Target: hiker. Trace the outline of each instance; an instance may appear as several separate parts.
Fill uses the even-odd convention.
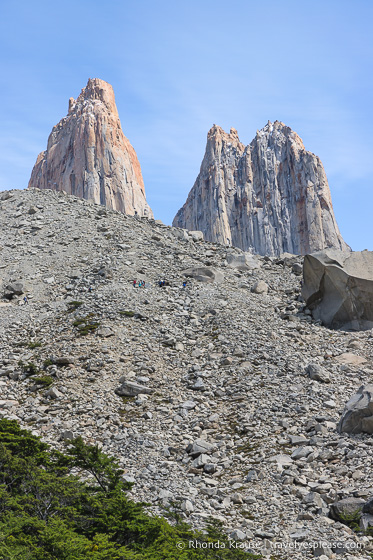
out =
[[[142,282],[142,287],[145,288],[145,281]]]
[[[26,295],[25,295],[23,299],[25,305],[28,304],[28,299]]]
[[[135,280],[133,280],[133,287],[135,288],[137,284],[137,281]]]
[[[183,288],[187,288],[186,287],[187,282],[185,281],[183,281]]]

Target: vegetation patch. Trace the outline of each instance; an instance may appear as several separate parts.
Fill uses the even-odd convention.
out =
[[[42,376],[40,377],[36,377],[34,380],[35,384],[46,388],[50,386],[53,383],[54,379],[50,376]]]
[[[254,560],[261,556],[246,553],[244,549],[232,549],[219,521],[210,520],[205,532],[192,530],[178,513],[171,514],[171,523],[160,517],[149,515],[146,510],[146,504],[134,502],[127,497],[127,492],[132,486],[121,478],[123,473],[115,460],[102,453],[97,446],[86,445],[80,437],[68,442],[65,454],[54,451],[29,431],[21,430],[17,422],[1,419],[0,427],[0,558],[12,560],[225,560]],[[190,546],[190,542],[197,544],[196,548]]]
[[[128,310],[129,311],[125,310],[126,311],[119,311],[119,314],[126,317],[133,317],[135,316],[135,312]]]
[[[83,305],[83,302],[79,301],[70,301],[68,302],[67,303],[68,308],[67,312],[70,313],[76,310]]]
[[[26,364],[20,360],[18,363],[25,375],[29,376],[33,376],[36,375],[40,373],[39,369],[34,362],[30,362]]]
[[[85,336],[95,331],[101,324],[95,320],[93,312],[87,315],[87,316],[77,319],[73,322],[73,326],[77,329],[79,336]]]

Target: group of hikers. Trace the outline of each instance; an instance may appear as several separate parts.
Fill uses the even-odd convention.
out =
[[[140,288],[145,288],[146,286],[146,284],[144,280],[133,280],[133,287],[135,288],[139,287]],[[165,280],[159,280],[158,282],[158,286],[161,287],[170,286],[170,285],[169,281]],[[185,281],[184,280],[182,285],[184,289],[185,287],[186,289],[187,282]]]

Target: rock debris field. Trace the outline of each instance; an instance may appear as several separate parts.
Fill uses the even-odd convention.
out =
[[[202,241],[200,235],[142,218],[130,217],[58,192],[33,190],[1,192],[0,268],[2,289],[0,308],[0,412],[2,417],[14,419],[55,447],[62,448],[66,440],[79,435],[118,459],[127,480],[135,482],[130,493],[134,499],[150,503],[149,510],[160,515],[172,504],[177,504],[186,520],[199,529],[210,515],[221,520],[232,538],[247,543],[247,548],[274,558],[371,558],[373,539],[364,532],[354,532],[340,519],[338,502],[348,505],[350,514],[364,503],[367,528],[370,522],[369,499],[373,496],[372,435],[338,433],[337,426],[347,401],[361,386],[372,382],[373,331],[347,332],[329,330],[311,319],[300,296],[302,258],[285,255],[279,258],[250,256],[240,250]],[[133,281],[145,281],[145,287],[133,287]]]

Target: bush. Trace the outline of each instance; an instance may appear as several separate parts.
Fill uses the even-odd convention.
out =
[[[135,503],[127,497],[126,492],[131,485],[123,481],[122,472],[115,460],[102,453],[97,446],[86,445],[80,437],[67,444],[67,449],[64,454],[52,450],[37,437],[19,427],[15,421],[0,420],[0,558],[11,560],[116,560],[249,560],[260,557],[230,548],[227,539],[217,521],[208,526],[206,535],[199,531],[195,532],[175,515],[174,526],[162,518],[147,514],[145,504]],[[198,549],[188,548],[188,541],[211,543],[219,541],[227,546],[223,549]]]

